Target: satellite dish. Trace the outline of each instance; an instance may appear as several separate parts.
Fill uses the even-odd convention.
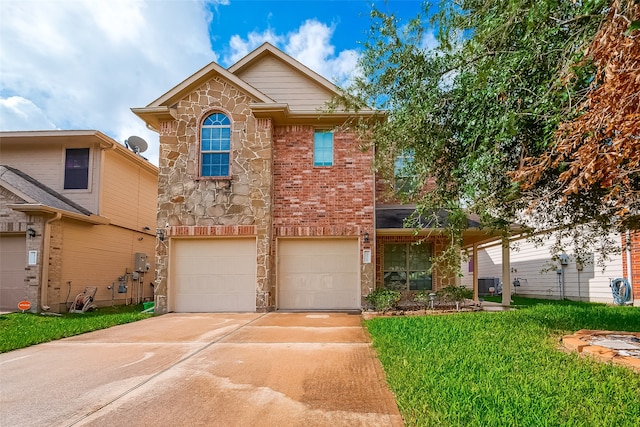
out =
[[[147,150],[148,146],[147,142],[142,138],[137,136],[130,136],[125,142],[136,154],[141,153]]]

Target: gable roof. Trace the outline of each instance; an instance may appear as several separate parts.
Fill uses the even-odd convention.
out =
[[[292,108],[288,102],[275,99],[273,95],[266,93],[260,85],[253,84],[242,78],[253,69],[257,69],[263,64],[265,60],[271,58],[298,77],[322,93],[326,93],[328,99],[339,93],[339,89],[328,80],[278,49],[269,43],[265,43],[226,69],[214,62],[202,68],[143,108],[131,108],[132,112],[145,121],[150,128],[158,130],[161,121],[171,121],[177,118],[175,104],[205,83],[215,77],[219,77],[227,81],[254,99],[250,105],[256,117],[271,117],[277,122],[300,123],[316,120],[341,123],[355,116],[372,116],[377,113],[372,110],[367,110],[356,113],[350,112],[335,111],[331,113],[324,113],[318,109],[304,110]],[[287,86],[286,91],[291,92],[291,88]]]
[[[0,185],[26,202],[9,205],[11,208],[20,211],[33,211],[60,212],[64,215],[87,221],[93,223],[108,223],[107,219],[95,215],[87,209],[74,202],[50,188],[23,172],[15,168],[5,165],[0,165]]]
[[[336,94],[338,93],[338,87],[322,76],[304,65],[292,57],[286,54],[269,43],[265,42],[259,47],[250,53],[228,68],[228,71],[236,75],[240,75],[244,71],[250,68],[267,56],[272,56],[278,59],[324,88]]]

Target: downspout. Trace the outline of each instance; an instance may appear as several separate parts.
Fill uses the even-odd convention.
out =
[[[627,278],[628,282],[632,290],[634,285],[632,279],[633,270],[632,267],[631,241],[631,234],[629,228],[626,231],[626,256]],[[633,293],[631,293],[631,301],[633,301]]]
[[[44,225],[43,236],[44,237],[43,242],[42,269],[41,292],[41,309],[44,311],[49,311],[51,306],[48,306],[48,284],[49,266],[50,244],[50,224],[55,221],[61,219],[62,215],[59,211],[55,215],[55,216],[46,221]]]

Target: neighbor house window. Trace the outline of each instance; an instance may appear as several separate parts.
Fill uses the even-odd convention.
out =
[[[316,131],[314,135],[314,166],[333,166],[333,132],[329,131]]]
[[[412,164],[414,160],[414,156],[412,151],[405,151],[396,157],[394,164],[394,169],[395,187],[396,191],[403,193],[411,192],[415,187],[415,179],[414,174],[411,169]]]
[[[420,244],[404,243],[399,244],[384,244],[384,287],[389,289],[402,290],[432,290],[431,257],[432,255],[431,246],[425,243]]]
[[[213,113],[204,120],[201,131],[201,176],[206,177],[226,177],[230,176],[230,151],[231,145],[230,141],[231,129],[231,123],[229,118],[225,115],[221,113]]]
[[[72,149],[66,149],[65,160],[64,189],[88,189],[89,177],[89,148],[74,148]]]

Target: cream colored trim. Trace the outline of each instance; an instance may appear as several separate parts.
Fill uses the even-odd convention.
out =
[[[81,221],[96,225],[105,225],[110,224],[110,219],[102,216],[91,214],[93,215],[85,215],[63,210],[40,204],[7,204],[8,207],[16,211],[27,213],[40,213],[53,214],[55,215],[60,214],[64,217]]]
[[[318,110],[306,111],[301,110],[297,111],[292,111],[287,103],[273,103],[269,104],[253,103],[249,105],[256,118],[271,118],[277,125],[294,124],[315,124],[328,126],[333,125],[342,125],[351,121],[356,121],[360,119],[371,119],[380,116],[380,112],[371,110],[361,111],[356,113],[352,112],[332,112],[330,113]]]

